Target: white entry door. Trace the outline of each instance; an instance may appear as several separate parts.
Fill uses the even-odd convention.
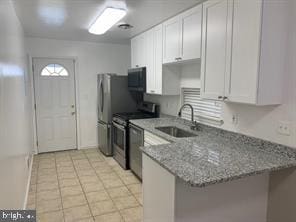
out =
[[[59,59],[33,58],[34,76],[35,97],[36,109],[37,134],[38,144],[38,153],[73,149],[77,149],[76,138],[76,117],[75,94],[74,64],[74,60],[68,59]]]

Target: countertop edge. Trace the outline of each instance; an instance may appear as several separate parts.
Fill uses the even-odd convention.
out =
[[[252,176],[260,175],[265,173],[269,173],[286,169],[292,168],[296,168],[296,164],[289,164],[285,166],[275,167],[258,171],[250,172],[252,173],[247,173],[232,177],[224,178],[217,180],[210,181],[202,183],[196,183],[190,180],[186,180],[180,176],[179,177],[178,173],[174,172],[166,166],[163,164],[148,152],[145,149],[145,147],[141,147],[142,152],[165,169],[174,176],[181,180],[184,183],[192,187],[203,188],[212,185],[214,185],[229,182],[245,178]],[[157,147],[157,145],[156,145],[152,147]]]

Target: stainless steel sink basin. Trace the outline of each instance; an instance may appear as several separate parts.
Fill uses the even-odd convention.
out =
[[[198,136],[197,135],[192,133],[176,127],[172,126],[167,126],[165,127],[156,127],[155,129],[159,130],[171,136],[179,138],[192,137]]]

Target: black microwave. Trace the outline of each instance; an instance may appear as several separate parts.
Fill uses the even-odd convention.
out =
[[[128,70],[128,89],[131,91],[146,92],[146,67],[141,67],[139,68],[133,68]]]

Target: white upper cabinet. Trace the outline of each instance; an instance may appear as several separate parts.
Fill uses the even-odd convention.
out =
[[[137,36],[132,39],[131,40],[131,63],[132,68],[142,67],[146,66],[146,49],[147,51],[146,44],[146,35],[142,34],[138,36]]]
[[[210,99],[220,99],[231,102],[243,103],[257,105],[266,105],[281,104],[282,94],[282,74],[284,73],[285,43],[287,28],[287,1],[255,0],[218,0],[205,2],[203,10],[203,30],[202,53],[201,80],[202,78],[202,97]]]
[[[202,12],[202,4],[195,7],[175,17],[174,17],[163,23],[163,63],[170,63],[200,58],[201,36]]]
[[[228,62],[230,58],[229,45],[229,36],[231,31],[229,27],[230,27],[231,21],[229,18],[228,13],[230,6],[230,1],[226,0],[219,0],[215,1],[209,1],[204,4],[203,23],[203,40],[202,49],[201,72],[202,73],[201,78],[202,89],[201,93],[202,97],[209,99],[223,99],[224,94],[225,82],[225,75],[229,70],[229,64]]]
[[[233,21],[232,44],[231,48],[232,58],[229,75],[226,79],[226,85],[225,94],[228,100],[235,102],[257,104],[257,84],[259,75],[260,47],[261,18],[262,2],[257,0],[251,0],[245,1],[241,0],[239,1],[234,1],[233,8]],[[250,19],[250,14],[252,15],[252,19]]]
[[[132,67],[133,68],[146,66],[146,93],[150,94],[169,95],[176,95],[180,94],[179,89],[180,80],[179,73],[170,70],[164,71],[163,70],[163,25],[161,24],[145,32],[138,36],[134,37],[131,41]]]
[[[169,63],[177,61],[181,59],[181,55],[182,31],[180,16],[178,16],[166,21],[163,25],[163,63]]]
[[[185,12],[181,15],[182,23],[182,54],[181,56],[182,60],[187,60],[196,59],[201,57],[201,48],[202,26],[202,5],[200,5],[196,7],[189,10]]]
[[[145,33],[146,37],[146,42],[147,48],[146,57],[147,61],[146,66],[146,92],[149,93],[155,93],[156,89],[156,80],[155,78],[157,74],[155,71],[155,63],[156,65],[155,56],[155,51],[154,47],[155,43],[154,36],[154,29],[151,29]],[[161,75],[163,73],[158,73],[158,75]]]
[[[134,68],[136,67],[138,62],[137,63],[138,57],[137,53],[138,51],[138,39],[139,38],[135,37],[131,39],[131,67]]]
[[[155,86],[154,93],[158,94],[162,94],[163,92],[163,71],[162,66],[163,52],[162,54],[163,46],[163,29],[162,25],[158,25],[153,29],[154,35],[154,48],[153,46],[154,52],[154,80]]]
[[[163,28],[162,24],[153,28],[145,33],[146,37],[146,47],[147,45],[146,62],[147,60],[146,67],[147,72],[146,75],[146,80],[147,84],[146,87],[146,91],[148,94],[171,95],[179,95],[179,75],[177,75],[173,72],[163,70],[162,64],[163,36]]]

